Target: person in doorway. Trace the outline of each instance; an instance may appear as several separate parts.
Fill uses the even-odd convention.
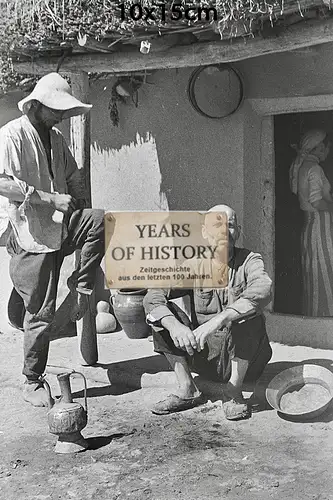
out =
[[[178,395],[172,394],[152,408],[154,414],[167,414],[192,408],[204,403],[206,399],[197,386],[191,372],[194,371],[206,378],[226,383],[223,401],[223,408],[227,419],[234,420],[251,417],[251,408],[243,397],[242,388],[244,380],[257,381],[271,357],[272,352],[266,332],[263,308],[271,301],[271,280],[265,270],[261,255],[235,246],[241,232],[235,211],[226,205],[218,205],[209,210],[205,217],[202,231],[209,244],[218,248],[223,238],[223,222],[219,213],[226,213],[228,221],[228,286],[219,289],[195,288],[190,290],[174,289],[149,289],[144,299],[147,322],[152,326],[155,351],[165,355],[175,373],[179,387]],[[191,312],[191,319],[175,304],[170,300],[185,294],[190,294]],[[222,273],[226,267],[221,265]],[[221,251],[224,256],[224,244]]]
[[[304,223],[301,236],[301,260],[303,283],[302,312],[305,316],[333,316],[333,199],[331,193],[331,186],[319,162],[326,160],[330,147],[325,130],[309,130],[302,138],[297,155],[290,168],[290,187],[292,192],[298,196],[300,207],[304,214]]]
[[[0,199],[2,219],[1,228],[5,231],[10,221],[11,231],[7,244],[7,249],[10,255],[10,275],[15,289],[22,299],[26,310],[24,318],[24,360],[23,373],[26,378],[23,390],[24,399],[35,406],[47,406],[48,398],[40,378],[44,372],[47,362],[49,346],[48,332],[54,318],[59,274],[64,257],[80,248],[81,254],[77,267],[67,282],[73,297],[72,322],[82,318],[88,306],[88,298],[94,287],[95,274],[104,254],[104,210],[84,209],[85,194],[79,169],[60,131],[54,126],[64,119],[86,113],[91,109],[91,105],[85,104],[74,97],[66,80],[57,73],[50,73],[39,80],[31,94],[18,103],[22,116],[9,122],[0,129]]]

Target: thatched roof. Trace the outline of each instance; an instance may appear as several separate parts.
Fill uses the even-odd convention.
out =
[[[0,51],[10,41],[14,53],[23,55],[40,54],[70,48],[75,52],[91,51],[110,52],[119,50],[122,45],[137,45],[142,40],[180,34],[186,41],[224,39],[253,34],[262,28],[265,23],[274,25],[294,15],[294,22],[299,22],[311,10],[325,7],[322,0],[213,0],[209,2],[205,0],[200,3],[182,0],[176,3],[166,2],[163,10],[155,6],[160,4],[151,0],[141,0],[142,11],[133,9],[134,1],[115,2],[103,0],[3,0],[0,3],[0,31],[2,35],[0,42]],[[84,50],[79,42],[80,35],[88,37]],[[131,12],[139,19],[131,19]],[[171,19],[181,16],[181,20]],[[182,4],[182,9],[175,6]],[[202,10],[199,14],[198,4]],[[123,12],[125,20],[121,17]],[[188,20],[192,15],[194,19]]]
[[[58,68],[64,58],[90,54],[112,54],[138,52],[142,41],[150,42],[150,53],[164,53],[172,47],[187,46],[194,44],[204,44],[243,37],[255,37],[267,33],[271,36],[281,28],[302,23],[310,19],[327,18],[331,16],[329,7],[321,0],[214,0],[210,2],[203,0],[200,5],[203,10],[199,12],[197,3],[181,0],[175,4],[182,7],[172,7],[173,2],[166,2],[164,12],[155,6],[160,4],[151,0],[141,0],[142,10],[131,11],[138,19],[131,19],[130,10],[135,2],[127,0],[121,2],[106,0],[0,0],[0,47],[1,55],[0,66],[2,77],[0,85],[4,89],[19,83],[25,75],[17,75],[11,66],[14,61],[36,61],[48,57],[53,57],[59,61]],[[196,16],[193,20],[187,20],[186,11],[192,7]],[[126,20],[122,19],[120,4],[123,4]],[[172,17],[182,17],[175,21]]]

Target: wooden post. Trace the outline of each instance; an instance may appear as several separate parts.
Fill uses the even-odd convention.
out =
[[[90,113],[77,116],[71,118],[70,134],[71,140],[71,146],[74,157],[82,174],[82,178],[85,190],[87,202],[87,206],[91,207],[91,194],[90,171],[90,147],[91,143],[90,132]],[[81,72],[79,73],[73,73],[70,75],[72,92],[75,97],[85,103],[89,103],[89,78],[87,72]]]
[[[74,157],[82,174],[82,180],[86,194],[87,206],[91,207],[90,161],[90,113],[88,113],[71,118],[70,129],[71,146]],[[94,365],[98,360],[98,353],[96,329],[95,300],[94,292],[89,298],[89,306],[87,311],[83,318],[77,322],[77,331],[79,350],[79,358],[81,365]],[[74,96],[85,103],[89,103],[89,78],[87,73],[83,72],[71,73],[71,87]],[[80,258],[80,250],[75,253],[75,266]]]

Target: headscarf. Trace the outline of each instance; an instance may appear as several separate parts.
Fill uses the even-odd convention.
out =
[[[289,174],[290,188],[293,193],[297,195],[298,187],[298,176],[299,170],[305,160],[313,149],[317,146],[324,140],[326,136],[326,132],[322,130],[318,129],[314,129],[307,132],[301,139],[300,146],[297,152],[297,156],[290,167]]]

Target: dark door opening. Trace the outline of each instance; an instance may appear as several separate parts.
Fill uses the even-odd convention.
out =
[[[305,132],[313,128],[321,128],[326,131],[331,142],[333,145],[333,111],[328,111],[298,113],[278,115],[274,117],[275,172],[275,282],[274,311],[279,313],[294,314],[301,314],[302,280],[300,245],[301,232],[303,223],[303,216],[297,197],[291,193],[289,185],[289,168],[297,153],[292,145],[299,146],[300,139]],[[328,179],[333,187],[333,150],[332,146],[328,157],[322,165]]]

